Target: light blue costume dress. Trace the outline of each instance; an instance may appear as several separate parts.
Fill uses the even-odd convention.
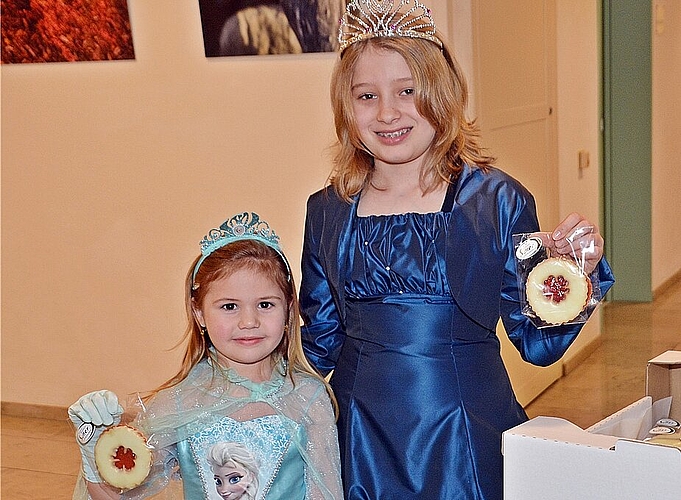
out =
[[[172,498],[221,500],[216,484],[216,468],[225,464],[207,459],[214,446],[230,449],[238,446],[248,458],[249,466],[239,485],[244,494],[228,498],[292,500],[342,499],[336,429],[332,406],[324,386],[319,380],[307,375],[294,374],[294,383],[284,374],[285,366],[282,362],[274,369],[271,381],[255,383],[205,359],[193,368],[189,376],[177,386],[161,391],[139,413],[131,425],[143,432],[153,450],[153,469],[144,484],[121,495],[125,499],[158,498]]]
[[[581,324],[538,329],[521,313],[513,252],[512,234],[538,231],[533,198],[520,184],[496,168],[487,173],[467,166],[456,183],[450,186],[444,208],[437,213],[358,217],[355,204],[344,203],[329,187],[309,199],[302,264],[301,303],[304,321],[303,338],[307,356],[323,372],[334,370],[330,381],[340,405],[339,432],[342,471],[346,499],[502,500],[501,433],[528,418],[515,398],[501,355],[495,327],[501,316],[510,338],[526,360],[544,366],[559,359],[578,334]],[[603,259],[598,270],[603,295],[612,283],[612,274]]]

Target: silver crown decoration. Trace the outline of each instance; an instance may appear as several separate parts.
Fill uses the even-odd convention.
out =
[[[430,10],[417,0],[353,0],[348,3],[344,16],[340,20],[338,40],[341,52],[354,43],[365,39],[377,37],[405,37],[426,39],[436,44],[442,49],[442,42],[435,36],[436,28]]]

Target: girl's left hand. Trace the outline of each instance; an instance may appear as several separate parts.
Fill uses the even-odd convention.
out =
[[[598,230],[597,226],[577,213],[571,213],[557,226],[551,234],[548,246],[557,253],[575,257],[579,263],[583,265],[583,270],[587,275],[595,269],[603,254],[603,249],[604,241]]]

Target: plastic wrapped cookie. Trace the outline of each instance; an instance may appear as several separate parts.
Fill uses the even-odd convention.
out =
[[[677,420],[669,418],[664,418],[659,420],[653,428],[649,432],[644,441],[656,444],[681,448],[681,423]]]
[[[537,328],[586,322],[602,298],[597,272],[585,273],[583,260],[577,254],[567,255],[554,254],[543,242],[551,240],[549,233],[519,233],[513,235],[516,266],[521,312],[530,319]]]
[[[540,262],[529,272],[525,286],[527,301],[533,312],[543,321],[548,324],[557,325],[568,323],[574,320],[584,311],[588,304],[592,293],[592,286],[589,278],[572,259],[565,257],[551,257]]]

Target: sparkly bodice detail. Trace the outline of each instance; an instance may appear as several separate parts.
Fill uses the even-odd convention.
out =
[[[205,488],[204,492],[205,498],[212,498],[216,495],[212,468],[203,466],[207,459],[210,448],[220,442],[233,442],[241,444],[251,452],[257,467],[256,473],[259,479],[257,488],[258,498],[265,498],[280,469],[281,465],[292,446],[292,439],[291,428],[297,428],[295,423],[290,421],[285,422],[281,416],[276,414],[245,421],[239,421],[226,417],[215,424],[190,438],[189,442],[193,457],[201,477],[201,481]]]

